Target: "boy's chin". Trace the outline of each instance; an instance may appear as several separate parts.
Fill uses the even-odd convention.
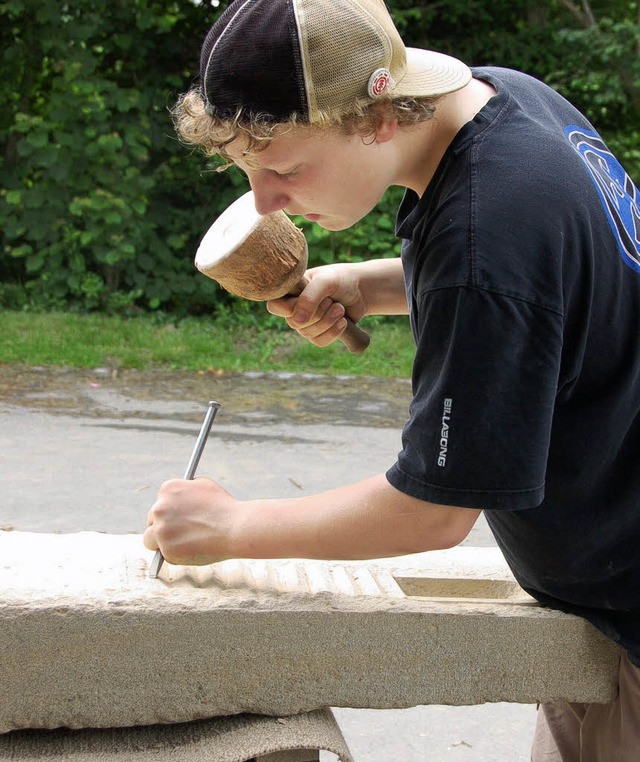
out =
[[[319,226],[329,231],[334,232],[345,230],[356,224],[360,220],[349,220],[327,217],[322,217],[315,221]]]

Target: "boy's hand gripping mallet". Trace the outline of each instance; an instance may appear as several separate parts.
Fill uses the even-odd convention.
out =
[[[204,274],[216,281],[229,292],[249,300],[262,301],[277,299],[287,295],[294,296],[300,294],[309,281],[303,276],[307,268],[308,250],[304,235],[282,211],[262,216],[256,212],[253,194],[250,190],[229,206],[210,227],[201,242],[195,257],[195,265]],[[369,346],[370,337],[347,317],[348,325],[340,339],[352,353],[359,354]]]
[[[221,405],[215,401],[210,401],[197,439],[190,459],[185,472],[184,479],[189,481],[193,479],[209,433],[217,412]],[[158,549],[155,554],[149,569],[149,578],[156,579],[164,561],[164,557]]]

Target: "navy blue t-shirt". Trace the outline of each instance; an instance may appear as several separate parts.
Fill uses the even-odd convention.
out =
[[[504,69],[474,69],[474,77],[490,82],[498,92],[452,142],[422,198],[408,190],[399,210],[397,234],[404,239],[402,255],[411,320],[417,346],[410,417],[403,431],[403,449],[386,478],[402,492],[435,503],[483,509],[489,525],[520,585],[543,603],[585,616],[628,651],[640,666],[640,193],[590,124],[574,107],[552,90],[529,76]]]

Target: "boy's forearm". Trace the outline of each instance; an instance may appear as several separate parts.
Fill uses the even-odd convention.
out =
[[[367,306],[367,315],[403,315],[408,313],[405,287],[402,266],[400,258],[383,259],[371,260],[359,263],[354,263],[353,267],[357,269],[360,286]]]
[[[358,483],[312,496],[285,500],[267,500],[247,501],[240,504],[237,519],[232,530],[231,553],[234,558],[308,558],[334,560],[351,560],[388,557],[455,546],[464,538],[477,518],[479,511],[449,506],[440,506],[412,498],[394,489],[382,474]]]

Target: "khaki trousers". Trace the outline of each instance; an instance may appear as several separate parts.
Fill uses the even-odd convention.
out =
[[[631,663],[625,651],[621,658],[618,696],[609,704],[588,704],[557,701],[539,705],[531,758],[532,762],[640,762],[640,669]]]

